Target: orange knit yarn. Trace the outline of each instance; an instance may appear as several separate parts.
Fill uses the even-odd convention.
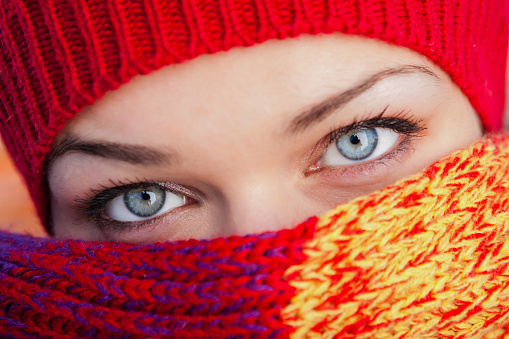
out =
[[[317,225],[315,237],[305,243],[303,251],[308,257],[303,263],[287,270],[286,277],[298,291],[283,313],[284,320],[296,329],[293,338],[502,338],[509,324],[509,199],[509,136],[488,138],[463,151],[456,152],[433,165],[423,172],[367,197],[359,198],[322,216]]]

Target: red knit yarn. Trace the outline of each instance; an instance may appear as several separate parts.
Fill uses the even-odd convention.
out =
[[[501,128],[505,93],[505,68],[507,45],[507,16],[508,0],[227,0],[1,0],[0,10],[0,132],[18,168],[24,176],[43,222],[48,222],[47,191],[43,165],[53,140],[68,120],[107,91],[117,88],[137,74],[144,74],[168,64],[177,63],[203,54],[227,50],[236,46],[248,46],[274,38],[283,39],[305,33],[330,33],[336,31],[367,36],[410,48],[426,56],[443,68],[470,99],[487,130],[492,131]]]

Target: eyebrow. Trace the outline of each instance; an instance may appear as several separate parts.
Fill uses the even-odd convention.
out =
[[[429,68],[424,66],[410,65],[405,65],[398,68],[391,68],[383,70],[373,75],[358,85],[345,91],[310,108],[293,119],[287,130],[292,133],[297,133],[306,129],[310,126],[323,120],[337,110],[363,93],[371,89],[374,85],[383,80],[392,76],[404,74],[422,73],[430,76],[436,79],[440,80],[439,76]]]
[[[56,159],[60,158],[66,154],[73,152],[83,153],[108,159],[112,159],[136,165],[159,165],[178,162],[179,157],[171,152],[162,152],[153,148],[145,146],[137,145],[122,144],[106,141],[94,141],[84,140],[74,136],[71,136],[56,144],[48,156],[45,168],[49,169],[51,165]]]
[[[69,153],[74,152],[82,153],[100,157],[107,159],[112,159],[136,165],[159,165],[173,163],[177,162],[179,159],[177,155],[171,152],[163,152],[147,146],[123,144],[106,141],[88,140],[84,140],[75,136],[70,136],[55,145],[49,154],[45,162],[45,169],[48,170],[54,161]],[[431,76],[436,79],[441,78],[428,67],[412,65],[406,65],[398,68],[392,68],[383,70],[373,75],[360,84],[314,106],[294,118],[290,124],[288,130],[293,133],[301,132],[310,126],[323,120],[335,111],[371,88],[377,83],[389,77],[402,74],[422,73]]]

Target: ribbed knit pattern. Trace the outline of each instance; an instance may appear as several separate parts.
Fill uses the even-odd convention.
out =
[[[0,132],[16,165],[24,176],[43,222],[48,221],[47,192],[43,164],[55,137],[63,127],[64,123],[107,91],[117,88],[137,74],[144,74],[163,66],[184,61],[206,53],[224,51],[236,46],[248,46],[274,38],[283,39],[305,33],[330,33],[336,31],[367,36],[410,48],[428,57],[442,67],[467,95],[478,112],[487,131],[501,128],[504,99],[504,80],[507,44],[507,0],[228,0],[2,0],[0,7]]]
[[[484,139],[466,150],[456,152],[436,163],[421,173],[382,190],[340,206],[319,218],[312,218],[293,229],[250,236],[136,246],[124,244],[39,239],[18,235],[0,233],[0,338],[340,338],[480,338],[507,338],[509,332],[509,135]]]

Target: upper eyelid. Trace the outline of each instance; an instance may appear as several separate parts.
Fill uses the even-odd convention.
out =
[[[356,121],[346,126],[340,127],[329,133],[326,137],[328,140],[327,147],[333,143],[338,137],[349,132],[354,129],[363,128],[373,128],[377,127],[382,128],[389,128],[394,130],[397,132],[407,135],[417,136],[427,128],[423,124],[421,119],[416,119],[408,114],[411,112],[402,111],[395,115],[387,117],[382,116],[385,114],[389,107],[386,107],[383,111],[374,118]],[[399,123],[405,123],[406,126],[396,124]]]
[[[117,197],[132,189],[154,186],[176,195],[184,196],[190,199],[198,201],[204,198],[202,192],[194,192],[190,189],[183,185],[171,183],[162,182],[147,180],[141,180],[125,184],[121,182],[117,183],[111,182],[116,186],[112,187],[108,187],[102,186],[102,190],[98,189],[92,189],[91,191],[93,195],[90,199],[91,203],[101,195],[106,196],[110,199],[108,201],[103,203],[102,206],[105,206],[108,202]],[[79,200],[83,202],[83,198]],[[114,191],[116,191],[112,194],[109,194]]]
[[[341,127],[335,130],[334,132],[338,134],[345,134],[349,132],[354,129],[361,128],[362,128],[382,127],[379,125],[385,121],[383,120],[388,118],[383,117],[388,108],[387,106],[382,112],[375,117],[373,118],[361,120],[356,120],[352,123],[346,126]]]
[[[132,189],[143,187],[154,186],[165,190],[166,191],[170,191],[175,194],[183,195],[182,193],[169,190],[166,186],[160,183],[151,181],[146,181],[142,182],[133,182],[125,184],[123,183],[113,183],[115,187],[108,187],[102,186],[102,189],[91,189],[90,193],[86,198],[78,197],[74,200],[79,204],[76,208],[79,212],[85,215],[90,216],[97,215],[99,210],[103,210],[108,202]]]
[[[349,102],[366,92],[379,82],[385,79],[393,76],[415,74],[424,74],[435,80],[441,80],[440,76],[439,76],[428,67],[421,65],[404,65],[397,68],[392,68],[386,69],[374,74],[359,85],[358,85],[343,92],[326,101],[314,106],[309,110],[296,117],[288,127],[287,132],[291,132],[295,133],[306,129],[314,123],[321,121],[331,114],[336,111]]]

